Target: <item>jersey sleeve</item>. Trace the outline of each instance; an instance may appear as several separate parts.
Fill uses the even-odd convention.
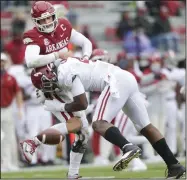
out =
[[[23,35],[23,43],[26,45],[36,45],[37,43],[35,34],[31,31],[27,31],[29,32],[25,32]]]
[[[85,90],[83,85],[79,77],[77,76],[75,76],[73,81],[72,84],[72,89],[71,90],[73,97],[80,95],[86,92],[85,91]]]

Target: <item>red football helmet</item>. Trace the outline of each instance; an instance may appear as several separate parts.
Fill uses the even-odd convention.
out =
[[[53,5],[46,1],[37,1],[32,5],[31,12],[32,19],[36,27],[40,32],[49,33],[53,32],[56,28],[58,23],[58,20],[56,15],[55,8],[54,9]],[[51,23],[45,24],[40,24],[39,20],[44,19],[51,16],[52,16],[53,20]]]
[[[106,62],[110,62],[110,58],[111,59],[109,55],[108,51],[101,49],[97,49],[93,50],[93,51],[90,58],[92,60],[98,60]]]
[[[59,89],[58,81],[57,76],[57,75],[54,70],[49,66],[51,65],[47,65],[45,66],[33,69],[31,73],[31,80],[33,84],[37,89],[41,89],[44,93],[47,92],[51,92],[58,91]]]

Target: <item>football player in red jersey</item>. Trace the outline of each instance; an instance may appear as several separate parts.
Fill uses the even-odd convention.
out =
[[[70,23],[67,19],[63,18],[57,18],[53,5],[46,1],[37,1],[32,5],[31,12],[31,16],[35,26],[34,28],[24,33],[23,37],[23,41],[25,45],[27,45],[25,53],[25,58],[28,68],[34,68],[43,66],[55,61],[60,58],[63,59],[70,55],[68,52],[68,43],[70,42],[78,46],[82,47],[83,59],[89,59],[92,52],[92,45],[90,41],[84,36],[80,33],[73,29]]]

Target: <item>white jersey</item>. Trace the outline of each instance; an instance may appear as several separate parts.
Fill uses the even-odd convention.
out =
[[[66,122],[68,120],[73,117],[80,117],[81,121],[82,121],[83,125],[82,127],[84,128],[88,128],[88,122],[86,118],[86,114],[84,110],[80,111],[74,112],[63,112],[51,111],[58,120],[62,122]],[[71,92],[65,89],[60,89],[60,91],[59,92],[51,93],[51,97],[56,99],[63,103],[71,103],[73,100],[73,96]]]
[[[72,81],[75,76],[79,77],[84,87],[85,91],[97,91],[101,92],[107,84],[110,84],[111,93],[116,91],[115,86],[115,84],[116,80],[112,74],[116,69],[120,68],[111,64],[100,61],[91,61],[91,60],[84,62],[78,59],[74,58],[68,58],[68,59],[64,61],[59,65],[58,70],[58,78],[60,85],[64,87],[62,88],[68,89],[70,90],[72,85]]]
[[[137,82],[134,76],[130,72],[123,70],[118,67],[108,63],[100,61],[82,61],[78,59],[74,58],[69,58],[66,60],[61,62],[61,63],[58,67],[57,72],[59,85],[62,90],[70,91],[74,97],[82,94],[86,91],[96,91],[101,92],[100,96],[99,96],[92,120],[92,122],[99,120],[104,120],[110,123],[117,115],[119,111],[123,109],[127,115],[134,123],[138,131],[140,131],[150,123],[148,115],[146,110],[144,101],[139,91]]]

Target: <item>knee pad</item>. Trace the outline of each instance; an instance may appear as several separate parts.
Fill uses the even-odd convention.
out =
[[[86,151],[88,139],[89,138],[89,134],[87,129],[81,129],[80,131],[75,134],[75,140],[72,146],[72,151],[78,153],[84,153]]]

